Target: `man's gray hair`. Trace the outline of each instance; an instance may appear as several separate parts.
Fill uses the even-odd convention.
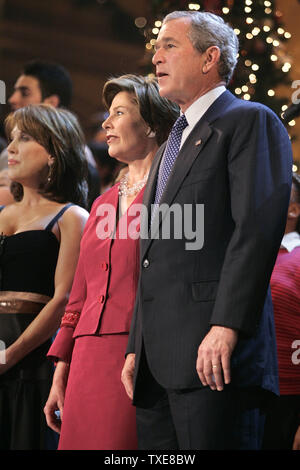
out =
[[[224,21],[220,16],[207,12],[183,11],[174,11],[166,16],[163,21],[163,24],[175,19],[186,18],[190,20],[191,25],[188,36],[195,49],[202,53],[212,46],[217,46],[220,50],[220,60],[218,66],[218,70],[221,78],[228,84],[231,78],[236,65],[239,47],[238,39],[232,27],[224,22]]]

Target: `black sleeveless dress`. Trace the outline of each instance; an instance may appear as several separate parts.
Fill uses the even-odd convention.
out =
[[[48,397],[52,381],[53,371],[53,366],[46,356],[52,340],[48,340],[29,354],[13,367],[0,376],[0,450],[32,450],[55,448],[57,440],[54,433],[47,426],[43,410]],[[48,225],[45,230],[33,230],[21,232],[10,236],[0,235],[0,301],[1,299],[1,291],[8,291],[36,293],[52,297],[54,293],[54,277],[59,251],[59,243],[52,230],[53,226],[71,204],[66,204]],[[0,313],[0,335],[1,345],[7,347],[15,341],[33,320],[37,314],[23,313]]]

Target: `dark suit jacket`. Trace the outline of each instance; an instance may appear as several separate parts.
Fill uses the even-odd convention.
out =
[[[276,115],[263,105],[235,98],[229,91],[225,91],[211,106],[192,131],[179,153],[160,203],[193,205],[192,215],[196,221],[196,204],[204,204],[204,245],[196,250],[186,250],[186,237],[179,239],[144,239],[140,244],[141,275],[127,352],[136,352],[136,377],[143,372],[140,366],[141,347],[143,342],[151,373],[164,388],[182,389],[202,386],[196,371],[197,349],[212,325],[221,325],[239,330],[239,340],[232,357],[232,383],[243,386],[256,386],[277,392],[277,375],[276,348],[269,280],[284,231],[290,194],[292,155],[288,134]],[[144,204],[149,208],[154,199],[157,173],[165,145],[163,144],[155,158],[144,195]],[[135,389],[134,404],[142,403],[143,399]]]

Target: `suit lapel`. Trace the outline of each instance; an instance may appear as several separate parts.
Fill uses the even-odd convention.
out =
[[[156,188],[156,184],[157,176],[159,169],[160,164],[166,145],[166,141],[158,150],[151,167],[147,183],[145,189],[143,200],[144,205],[146,206],[149,211],[149,209],[154,199],[154,195]]]
[[[142,211],[141,216],[140,246],[141,251],[142,253],[144,244],[148,241],[150,224],[151,218],[151,204],[154,199],[156,187],[156,182],[160,164],[166,145],[166,141],[159,149],[156,154],[150,170],[149,175],[145,189],[143,199],[143,206],[145,207],[145,211]]]
[[[171,205],[192,165],[197,157],[201,154],[213,132],[212,122],[218,118],[222,113],[232,102],[237,100],[227,89],[211,106],[195,126],[181,148],[175,162],[165,189],[161,199],[160,204],[164,204]],[[160,163],[165,149],[166,142],[159,150],[156,156],[150,172],[144,195],[143,201],[147,209],[148,219],[142,222],[147,223],[147,227],[150,229],[151,205],[153,203],[155,194],[157,177]],[[141,238],[141,256],[143,257],[155,237],[155,233],[151,233],[152,239],[150,236],[150,230],[148,232],[148,238]],[[153,221],[153,226],[157,226],[158,211]],[[205,158],[204,152],[202,157]]]
[[[173,167],[164,192],[161,199],[160,204],[164,203],[171,205],[186,176],[195,160],[204,148],[212,133],[212,129],[208,123],[205,121],[195,126],[195,127],[188,138],[184,143],[177,157]]]
[[[161,200],[159,204],[166,204],[170,206],[181,186],[194,161],[201,152],[212,134],[212,130],[207,122],[205,121],[197,124],[183,145],[177,157]],[[150,235],[151,205],[154,200],[157,179],[160,163],[165,149],[166,143],[159,150],[154,163],[151,169],[145,190],[143,202],[147,209],[141,222],[142,232],[145,236],[141,235],[141,255],[144,255],[155,236],[155,232]],[[154,228],[156,220],[159,215],[158,210],[153,221]]]

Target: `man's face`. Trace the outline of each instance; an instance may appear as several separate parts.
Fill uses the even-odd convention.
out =
[[[153,63],[156,67],[156,73],[158,80],[161,96],[168,98],[172,101],[176,102],[181,108],[183,112],[202,94],[203,88],[201,71],[206,57],[205,53],[202,54],[195,49],[188,37],[188,33],[190,26],[190,20],[181,17],[180,19],[172,20],[163,25],[159,33],[156,44],[156,52],[152,59]]]
[[[17,80],[14,87],[14,91],[8,101],[13,111],[23,107],[30,104],[40,104],[42,101],[42,94],[40,88],[38,79],[34,77],[27,75],[21,75]]]

